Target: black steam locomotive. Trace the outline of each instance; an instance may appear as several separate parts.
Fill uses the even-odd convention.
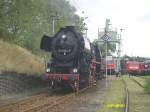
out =
[[[79,89],[88,85],[97,77],[98,78],[100,74],[100,70],[101,58],[100,52],[97,46],[93,44],[90,43],[89,39],[84,37],[79,33],[76,32],[73,26],[68,26],[64,28],[61,28],[54,36],[54,37],[43,36],[43,37],[41,41],[41,49],[42,49],[48,52],[51,52],[52,56],[52,60],[48,62],[45,77],[47,80],[51,81],[51,86],[54,87],[59,87],[57,86],[66,87],[71,87],[74,91],[78,91]]]

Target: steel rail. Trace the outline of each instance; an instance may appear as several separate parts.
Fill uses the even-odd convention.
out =
[[[124,112],[129,112],[129,91],[127,87],[126,81],[122,78],[125,88],[125,108]]]
[[[41,105],[37,105],[37,106],[31,108],[21,112],[30,112],[38,110],[36,111],[39,112],[40,112],[52,110],[54,109],[55,112],[57,109],[57,112],[59,108],[60,109],[64,107],[60,105],[65,104],[65,102],[70,103],[69,100],[71,100],[76,97],[76,96],[80,94],[89,88],[90,87],[85,87],[87,88],[84,88],[80,90],[76,93],[72,93],[68,95],[66,95],[52,101],[50,101],[47,103]],[[58,108],[53,108],[56,107]]]
[[[144,86],[138,81],[134,78],[129,78],[133,80],[131,81],[133,81],[139,85],[140,87],[144,88]]]
[[[37,97],[39,99],[45,97],[46,97],[47,94],[46,94],[42,92],[41,94],[36,95],[24,98],[24,99],[17,100],[10,103],[9,104],[7,100],[7,103],[1,104],[0,107],[0,112],[2,112],[6,110],[8,110],[15,107],[19,107],[19,105],[23,104],[21,105],[26,104],[30,102],[35,102],[33,101],[37,100]]]
[[[10,104],[2,105],[0,107],[0,112],[14,112],[18,111],[25,112],[33,112],[31,111],[36,112],[34,111],[38,112],[42,112],[44,111],[53,110],[54,108],[55,107],[60,107],[55,109],[60,109],[59,108],[66,102],[69,103],[69,100],[71,100],[81,93],[89,88],[90,87],[87,87],[85,88],[78,91],[80,92],[76,93],[71,93],[66,95],[60,96],[49,96],[45,94],[41,94],[34,96],[29,97],[26,99],[14,102]]]

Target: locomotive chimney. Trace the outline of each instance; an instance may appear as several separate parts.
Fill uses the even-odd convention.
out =
[[[76,28],[73,26],[67,26],[65,27],[71,30],[74,30]]]

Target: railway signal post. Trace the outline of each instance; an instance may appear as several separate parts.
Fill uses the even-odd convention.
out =
[[[106,64],[105,66],[106,68],[105,67],[106,75],[105,73],[106,77],[107,79],[107,52],[108,46],[108,42],[110,38],[107,34],[107,31],[105,29],[105,33],[102,38],[105,44],[106,48],[106,62],[105,60]]]
[[[121,47],[121,43],[122,39],[121,38],[121,34],[118,34],[118,33],[117,29],[111,29],[113,28],[109,29],[109,25],[111,25],[110,23],[110,19],[106,19],[106,23],[105,27],[103,31],[99,31],[99,28],[98,31],[98,40],[95,41],[98,43],[105,43],[106,55],[107,57],[108,51],[108,46],[109,44],[113,44],[117,46],[118,46],[116,50],[117,56],[117,61],[116,72],[119,72],[121,68],[120,65],[120,61]],[[107,73],[109,71],[106,71],[106,75],[105,74],[106,78],[108,74]],[[121,33],[123,30],[124,29],[120,29]],[[106,65],[108,61],[106,59]],[[107,70],[107,67],[106,68]]]
[[[106,52],[106,62],[105,60],[106,63],[105,68],[106,74],[105,75],[107,80],[107,55],[108,43],[110,39],[109,35],[108,37],[108,31],[109,27],[110,23],[109,25],[110,20],[108,19],[106,19],[105,31],[103,36],[102,37],[103,41],[104,41],[106,48],[105,46]]]

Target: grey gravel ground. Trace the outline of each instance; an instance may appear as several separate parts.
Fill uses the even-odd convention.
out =
[[[76,98],[74,98],[65,105],[63,107],[61,110],[61,112],[97,112],[95,111],[100,110],[101,106],[102,105],[104,100],[103,100],[105,96],[106,90],[107,90],[109,86],[111,81],[109,80],[106,81],[105,79],[103,80],[99,80],[97,83],[97,85],[91,88],[90,88],[77,96],[74,97]]]
[[[100,80],[99,82],[98,80],[97,86],[96,86],[92,88],[91,88],[85,92],[78,96],[79,97],[75,100],[77,101],[73,103],[75,104],[70,105],[65,111],[66,112],[95,112],[100,109],[103,102],[103,98],[105,97],[105,93],[110,84],[110,81],[106,80],[108,81],[104,80]]]

